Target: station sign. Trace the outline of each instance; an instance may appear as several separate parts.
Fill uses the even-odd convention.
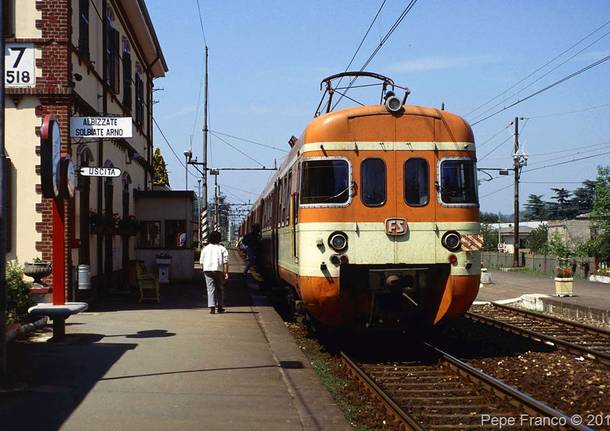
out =
[[[4,54],[5,68],[5,88],[30,88],[35,87],[36,83],[35,68],[35,49],[34,44],[28,43],[7,43]]]
[[[132,117],[71,117],[70,122],[70,137],[75,138],[95,139],[102,138],[131,138],[133,134],[132,124],[133,126]]]
[[[82,167],[80,170],[80,174],[84,176],[93,177],[110,177],[108,178],[118,177],[121,175],[121,171],[119,168],[109,167]]]

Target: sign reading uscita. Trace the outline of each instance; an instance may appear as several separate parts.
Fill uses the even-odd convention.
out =
[[[71,117],[70,122],[70,136],[74,138],[132,138],[132,117]]]
[[[96,167],[82,167],[80,170],[80,174],[84,176],[95,177],[117,177],[121,175],[121,170],[118,168]]]

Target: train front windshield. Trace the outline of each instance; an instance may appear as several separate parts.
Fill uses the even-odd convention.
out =
[[[443,160],[441,163],[441,198],[444,203],[451,204],[477,204],[477,182],[475,164],[474,160],[460,160]]]
[[[301,204],[343,204],[348,202],[349,198],[349,166],[347,161],[339,159],[331,160],[326,159],[324,160],[307,160],[302,163],[302,177]]]

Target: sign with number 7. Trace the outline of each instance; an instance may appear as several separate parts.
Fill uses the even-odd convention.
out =
[[[7,88],[26,87],[35,87],[36,82],[35,71],[35,49],[33,44],[6,43],[5,60],[5,84]]]

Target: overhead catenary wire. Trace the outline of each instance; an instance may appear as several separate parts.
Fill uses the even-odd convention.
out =
[[[552,117],[568,115],[580,113],[588,112],[607,107],[610,107],[610,103],[606,103],[608,104],[603,104],[594,106],[587,108],[576,110],[547,114],[539,115],[535,116],[531,116],[528,118],[535,119],[550,118]]]
[[[536,91],[521,99],[520,99],[505,107],[496,111],[489,115],[473,123],[472,122],[472,126],[476,125],[493,117],[498,114],[507,110],[536,96],[540,94],[589,70],[609,60],[610,60],[610,55],[608,55],[560,79],[552,83],[541,89]]]
[[[199,20],[201,28],[203,38],[204,42],[204,46],[207,47],[207,43],[206,36],[205,32],[204,25],[203,17],[200,5],[200,1],[198,0],[196,0],[197,7],[198,11]]]
[[[483,156],[482,157],[477,160],[480,161],[481,161],[494,152],[501,146],[505,143],[513,138],[513,135],[511,135],[497,145],[491,150]]]
[[[364,62],[359,71],[364,71],[390,37],[398,27],[413,8],[418,0],[411,0],[384,36],[365,62]],[[345,92],[333,105],[332,109],[335,109],[342,99],[349,90],[357,79],[357,76],[350,80]]]
[[[497,95],[478,106],[469,112],[465,114],[466,117],[473,113],[477,111],[481,108],[485,106],[501,97],[514,88],[534,75],[547,66],[563,56],[565,54],[596,33],[609,24],[610,24],[610,20],[609,20],[589,33],[585,36],[550,60],[545,63],[523,78],[518,81],[514,84]]]
[[[566,164],[573,163],[579,161],[610,154],[610,151],[606,152],[605,152],[592,155],[578,158],[560,162],[552,164],[525,170],[522,172],[530,172],[547,168],[559,166]]]
[[[290,152],[289,151],[285,149],[266,144],[261,143],[253,140],[236,136],[215,130],[210,130],[210,132],[214,132],[216,134],[226,137],[249,143],[263,147],[286,153]]]
[[[222,142],[249,159],[253,161],[263,167],[265,166],[264,164],[249,155],[237,147],[233,145],[221,137],[217,135],[213,132],[209,132]]]
[[[515,92],[489,108],[481,113],[478,117],[479,118],[484,115],[488,112],[501,105],[507,100],[519,95],[522,92],[529,88],[536,83],[574,58],[599,41],[609,35],[610,35],[610,31],[602,35],[602,36],[583,48],[556,66],[534,80],[525,86],[520,88]]]

